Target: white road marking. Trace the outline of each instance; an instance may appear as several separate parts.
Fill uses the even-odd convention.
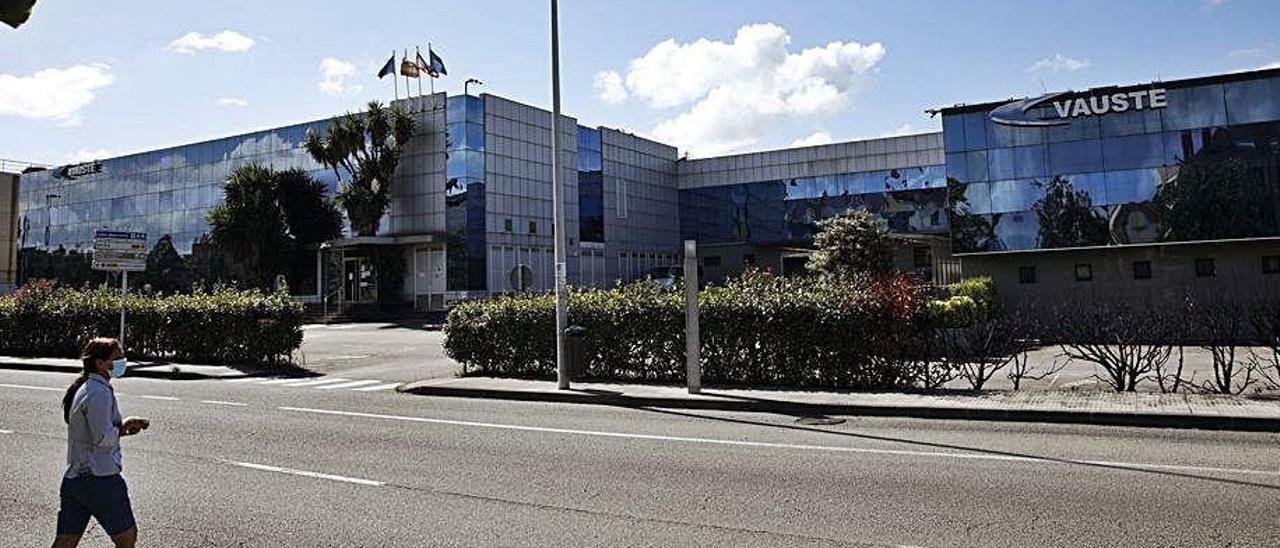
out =
[[[265,385],[280,384],[296,382],[300,380],[298,377],[287,377],[285,378],[275,378],[261,381],[255,384]]]
[[[0,434],[12,434],[15,432],[11,430],[1,429],[0,430]]]
[[[363,386],[371,384],[376,384],[383,381],[377,380],[360,380],[339,384],[333,384],[317,387],[314,389],[323,390],[329,390],[353,388],[359,386]]]
[[[385,482],[371,480],[327,474],[259,464],[224,460],[223,462],[237,466],[247,468],[302,476],[357,484],[371,486],[384,486]]]
[[[1124,468],[1136,470],[1155,469],[1280,476],[1280,470],[1260,470],[1126,462],[1009,455],[882,449],[796,444],[688,437],[571,429],[477,422],[344,411],[280,406],[279,410],[426,423],[522,431],[658,441],[666,441],[734,446],[810,450],[849,453],[979,460],[1022,462],[1046,464],[1078,464]]]
[[[397,388],[402,383],[389,383],[379,385],[363,387],[359,388],[355,388],[354,391],[377,391]]]
[[[47,387],[23,385],[8,384],[0,383],[0,387],[34,390],[49,391],[65,391],[65,388]]]
[[[236,402],[223,401],[217,400],[201,400],[201,403],[209,404],[213,405],[234,406],[247,406],[248,404]]]
[[[182,398],[166,396],[146,395],[140,395],[136,397],[150,399],[168,401],[180,401]]]
[[[323,384],[345,382],[349,380],[345,378],[324,378],[326,379],[310,380],[294,383],[283,385],[290,387],[314,386]]]

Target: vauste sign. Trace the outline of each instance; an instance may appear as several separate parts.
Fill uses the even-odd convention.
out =
[[[1166,108],[1167,104],[1167,92],[1163,87],[1125,92],[1082,94],[1068,91],[1014,101],[996,108],[989,113],[989,118],[997,124],[1016,127],[1039,127],[1060,126],[1070,124],[1073,118],[1088,116],[1097,116],[1114,113]],[[1052,107],[1049,117],[1033,117],[1029,112],[1046,104]]]

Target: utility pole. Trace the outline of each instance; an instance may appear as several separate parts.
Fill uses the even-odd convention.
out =
[[[570,389],[570,373],[567,358],[566,337],[565,330],[567,326],[567,287],[566,242],[563,200],[563,181],[561,176],[560,113],[560,86],[558,32],[558,0],[550,0],[551,34],[552,119],[551,123],[552,141],[551,170],[553,193],[553,232],[555,269],[556,343],[556,356],[558,389],[565,390]]]

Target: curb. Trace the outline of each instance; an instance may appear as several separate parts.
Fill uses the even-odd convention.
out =
[[[762,400],[717,400],[631,396],[574,392],[538,392],[435,386],[418,386],[396,390],[405,393],[424,396],[603,405],[621,407],[649,407],[785,414],[799,416],[854,416],[1041,423],[1160,428],[1243,431],[1256,432],[1280,432],[1280,418],[1175,414],[1133,413],[1100,413],[1073,411],[1039,410],[971,409],[942,407],[815,404]]]
[[[227,379],[251,376],[247,374],[231,376],[218,376],[180,370],[174,371],[154,370],[148,368],[164,366],[144,366],[144,369],[132,369],[128,371],[127,377],[152,378],[175,380],[192,380]],[[66,366],[43,363],[24,363],[0,362],[0,369],[53,372],[79,373],[82,369],[78,367]]]

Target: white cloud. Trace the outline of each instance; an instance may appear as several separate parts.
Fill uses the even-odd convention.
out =
[[[217,100],[217,104],[224,106],[243,107],[247,106],[248,102],[244,99],[233,97],[224,97]]]
[[[788,146],[788,148],[804,147],[811,146],[824,145],[832,143],[833,139],[830,133],[820,130],[808,136],[794,140]]]
[[[1255,56],[1262,54],[1263,50],[1260,48],[1250,48],[1246,49],[1242,49],[1232,50],[1228,52],[1228,56],[1233,58]]]
[[[1056,53],[1052,56],[1038,60],[1025,70],[1028,73],[1035,73],[1047,70],[1054,73],[1065,71],[1074,72],[1091,66],[1091,61],[1087,59],[1079,60],[1067,57],[1060,53]]]
[[[661,42],[641,57],[631,61],[625,78],[625,89],[655,109],[683,108],[682,112],[657,122],[651,136],[697,155],[717,154],[740,150],[757,144],[762,136],[783,124],[798,122],[818,123],[850,108],[851,97],[886,54],[881,43],[834,42],[794,53],[788,50],[791,39],[783,27],[769,23],[739,27],[732,42],[701,38],[687,44],[670,39]]]
[[[602,71],[596,74],[594,80],[594,86],[601,101],[607,104],[618,104],[624,101],[628,98],[628,93],[622,82],[622,77],[615,71],[610,70],[608,71]]]
[[[166,49],[179,53],[192,54],[202,50],[211,49],[227,52],[245,52],[252,48],[255,42],[252,38],[231,30],[226,30],[208,36],[198,32],[189,32],[171,42]]]
[[[318,85],[318,89],[324,94],[336,97],[356,94],[363,90],[363,85],[347,85],[347,79],[355,75],[356,69],[355,64],[334,58],[325,58],[320,63],[319,68],[323,79]]]
[[[1273,69],[1280,68],[1280,61],[1277,61],[1260,66],[1253,70],[1260,70]]]
[[[915,127],[908,123],[907,124],[903,124],[895,129],[884,133],[878,136],[882,138],[904,136],[914,134],[920,132]]]
[[[40,120],[54,120],[70,125],[78,124],[80,110],[95,99],[95,90],[111,84],[114,79],[109,66],[104,64],[89,64],[60,69],[51,68],[38,71],[29,76],[17,76],[9,74],[0,74],[0,114]]]
[[[112,157],[116,155],[110,150],[98,148],[100,149],[81,149],[75,153],[68,157],[69,163],[78,163],[104,159]]]
[[[1226,3],[1229,0],[1205,0],[1205,6],[1211,8],[1220,6]]]

